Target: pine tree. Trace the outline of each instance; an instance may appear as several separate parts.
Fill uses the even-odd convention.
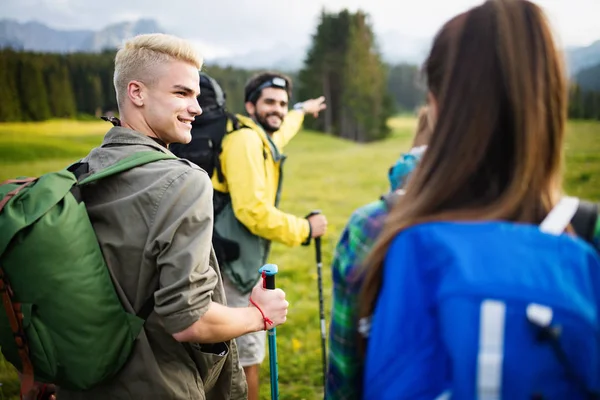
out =
[[[573,119],[584,118],[583,111],[582,98],[580,86],[576,82],[570,86],[569,96],[568,117]]]
[[[24,119],[32,121],[42,121],[51,117],[51,113],[49,105],[46,87],[43,76],[40,58],[26,53],[20,62],[18,74],[18,87]]]
[[[382,138],[388,133],[381,121],[385,121],[389,116],[389,110],[385,109],[386,101],[387,78],[385,69],[375,49],[374,37],[366,14],[359,12],[352,16],[349,32],[348,46],[345,57],[343,78],[344,82],[343,97],[343,128],[339,135],[360,142],[370,141]]]
[[[76,114],[75,103],[68,70],[63,56],[54,56],[46,62],[47,69],[45,82],[46,81],[48,97],[48,101],[51,111],[53,117],[64,118],[73,118]]]
[[[14,121],[18,121],[22,119],[21,104],[19,96],[19,92],[16,84],[16,80],[18,60],[18,53],[8,49],[0,50],[0,122]]]
[[[387,132],[386,120],[390,116],[392,103],[387,90],[387,80],[385,68],[376,49],[374,37],[366,14],[359,12],[352,14],[346,9],[334,15],[322,11],[321,20],[313,37],[312,45],[306,57],[303,69],[299,72],[299,97],[304,99],[325,95],[328,109],[314,122],[309,119],[305,122],[306,126],[358,141],[374,140],[385,136]]]
[[[400,111],[412,111],[425,102],[425,91],[423,87],[419,85],[420,74],[417,66],[408,64],[398,64],[390,67],[388,75],[388,87],[394,102],[394,107]]]
[[[582,94],[583,101],[582,103],[583,107],[582,118],[585,119],[596,119],[597,107],[595,103],[595,99],[596,97],[594,91],[587,91]]]

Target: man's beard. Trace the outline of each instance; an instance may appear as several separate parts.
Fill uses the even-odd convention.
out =
[[[256,119],[258,123],[262,126],[266,133],[271,134],[275,132],[280,129],[281,123],[279,126],[275,127],[269,124],[268,122],[268,118],[274,116],[278,117],[282,122],[284,117],[280,113],[274,112],[267,114],[263,117],[259,116],[261,115],[256,115]]]

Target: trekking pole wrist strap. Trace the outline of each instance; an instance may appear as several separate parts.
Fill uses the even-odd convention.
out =
[[[309,221],[308,223],[309,227],[309,232],[307,237],[305,241],[301,243],[302,246],[306,246],[310,245],[312,237],[312,226]]]
[[[320,210],[313,210],[305,216],[306,217],[304,218],[308,220],[309,228],[309,233],[307,239],[302,243],[301,244],[302,246],[306,246],[310,245],[312,237],[312,226],[310,223],[309,218],[315,215],[317,215],[321,213]]]
[[[257,305],[257,303],[253,301],[251,297],[250,296],[249,300],[252,305],[258,309],[261,314],[262,318],[263,318],[264,328],[265,331],[268,330],[268,325],[272,325],[274,324],[272,320],[271,320],[267,317],[265,315],[261,308]]]

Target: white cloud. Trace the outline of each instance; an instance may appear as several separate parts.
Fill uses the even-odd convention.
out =
[[[303,0],[181,0],[174,2],[159,0],[103,0],[99,2],[84,0],[2,0],[2,16],[25,21],[34,19],[54,27],[77,29],[100,29],[110,23],[141,17],[155,19],[168,31],[202,44],[205,53],[218,56],[230,53],[242,53],[256,49],[267,49],[281,42],[293,47],[305,45],[315,30],[321,10],[337,11],[343,8],[362,9],[371,15],[375,31],[379,34],[395,32],[406,37],[425,38],[431,37],[446,20],[472,6],[480,4],[482,0]],[[567,45],[586,45],[600,38],[600,0],[536,0],[546,10],[561,41]]]
[[[191,39],[190,42],[199,50],[203,57],[205,61],[210,60],[221,57],[226,57],[234,55],[231,51],[223,47],[218,47],[207,44],[202,41],[195,39]]]

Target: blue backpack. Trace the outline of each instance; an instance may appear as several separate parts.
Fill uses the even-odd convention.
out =
[[[578,199],[564,198],[539,226],[501,222],[436,222],[417,225],[402,232],[394,239],[386,258],[382,287],[370,324],[363,386],[365,399],[410,399],[511,400],[588,399],[599,398],[600,388],[600,258],[596,250],[582,239],[563,233],[578,209]]]

